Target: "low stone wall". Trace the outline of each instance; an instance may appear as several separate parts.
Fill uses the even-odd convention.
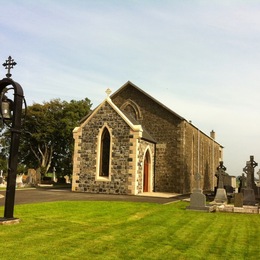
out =
[[[245,205],[242,207],[234,207],[234,205],[214,205],[215,209],[215,212],[223,212],[238,213],[255,214],[260,214],[260,211],[259,206],[245,206]]]

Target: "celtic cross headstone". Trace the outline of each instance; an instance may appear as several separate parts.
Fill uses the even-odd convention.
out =
[[[240,192],[244,189],[246,188],[246,178],[244,173],[241,174],[243,175],[239,177],[239,192]]]
[[[224,166],[223,161],[221,161],[219,166],[217,167],[217,171],[215,175],[216,176],[218,180],[217,187],[220,188],[224,188],[224,177],[228,174],[224,171],[226,171],[226,167]]]
[[[246,187],[243,191],[244,197],[244,201],[242,202],[246,205],[255,205],[256,202],[255,198],[255,194],[254,190],[255,186],[254,179],[254,171],[255,167],[259,164],[254,161],[254,156],[250,156],[250,160],[248,161],[247,161],[246,165],[243,169],[247,176],[246,181]]]
[[[222,160],[217,168],[217,171],[215,175],[217,178],[217,188],[216,195],[214,201],[217,203],[225,203],[227,202],[227,198],[226,191],[224,188],[224,177],[228,175],[225,171],[226,171],[226,167],[224,165]]]

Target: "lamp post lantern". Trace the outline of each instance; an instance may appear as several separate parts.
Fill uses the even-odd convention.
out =
[[[6,192],[5,201],[4,218],[0,218],[0,222],[4,222],[10,220],[16,220],[13,215],[14,211],[16,180],[18,160],[18,151],[20,139],[21,129],[22,108],[24,100],[23,91],[22,87],[16,82],[11,79],[11,75],[10,71],[16,64],[10,55],[3,65],[7,71],[6,78],[0,79],[0,91],[1,97],[0,102],[1,106],[0,112],[0,116],[4,124],[7,123],[10,127],[11,137],[9,157],[8,164],[8,170]],[[5,95],[9,90],[13,90],[14,96],[13,101],[7,98]]]

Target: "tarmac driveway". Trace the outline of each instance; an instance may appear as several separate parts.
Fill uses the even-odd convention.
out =
[[[53,189],[37,188],[35,189],[26,189],[16,190],[15,197],[15,204],[24,204],[45,202],[60,201],[120,201],[139,202],[156,203],[161,204],[165,204],[169,203],[189,197],[188,195],[177,195],[169,197],[161,197],[158,192],[158,196],[144,196],[122,195],[100,194],[85,193],[73,192],[69,189]],[[0,206],[4,206],[5,202],[5,190],[0,191]]]

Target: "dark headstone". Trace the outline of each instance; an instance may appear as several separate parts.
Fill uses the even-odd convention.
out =
[[[226,193],[231,194],[233,194],[234,190],[234,188],[233,187],[229,185],[225,185],[224,187],[226,191]]]
[[[234,198],[234,207],[243,207],[243,194],[241,193],[235,193]]]
[[[239,186],[238,191],[240,194],[243,190],[244,189],[246,188],[246,178],[244,174],[244,173],[241,174],[243,175],[239,177]]]
[[[244,205],[256,205],[255,194],[254,188],[255,190],[254,175],[254,168],[258,165],[254,160],[254,156],[250,156],[250,161],[247,161],[246,165],[243,170],[247,175],[246,182],[246,187],[243,191],[244,199],[243,204],[244,202]]]
[[[253,189],[247,188],[243,190],[243,198],[244,196],[243,203],[245,205],[255,205],[256,203],[255,194]]]

